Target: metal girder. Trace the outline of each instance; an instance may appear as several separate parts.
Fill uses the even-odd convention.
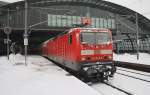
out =
[[[42,7],[54,5],[70,5],[83,6],[83,5],[86,6],[97,8],[98,8],[109,11],[114,13],[118,13],[119,12],[119,8],[114,8],[115,5],[113,6],[110,5],[112,4],[113,5],[113,3],[109,4],[108,2],[107,4],[105,0],[105,2],[100,0],[101,1],[93,0],[59,0],[61,1],[54,0],[56,1],[52,0],[54,1],[48,0],[39,2],[30,3],[30,6],[41,6]]]

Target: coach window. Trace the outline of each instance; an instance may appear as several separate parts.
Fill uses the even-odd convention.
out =
[[[69,35],[69,39],[68,40],[69,44],[72,44],[72,35]]]

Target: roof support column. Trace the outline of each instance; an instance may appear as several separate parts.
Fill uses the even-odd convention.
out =
[[[135,13],[136,19],[136,35],[137,47],[137,60],[139,60],[139,32],[138,19],[138,13]]]
[[[25,27],[24,31],[25,29],[24,34],[24,44],[25,58],[25,65],[27,65],[27,57],[28,43],[28,32],[27,34],[28,30],[28,4],[27,0],[25,0],[25,13],[24,16],[25,18],[24,29]]]
[[[121,40],[119,38],[119,26],[118,17],[118,13],[117,15],[116,13],[115,18],[116,24],[115,22],[116,26],[116,36],[117,40]],[[116,51],[118,55],[119,53],[120,50],[119,49],[119,43],[121,42],[117,41],[116,44]]]

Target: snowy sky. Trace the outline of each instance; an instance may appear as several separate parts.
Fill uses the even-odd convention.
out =
[[[140,13],[141,14],[142,14],[148,18],[150,19],[150,8],[149,3],[150,5],[150,0],[105,0],[107,1],[115,3],[129,8]],[[23,1],[21,0],[2,0],[0,1],[12,2],[10,3],[18,1]]]

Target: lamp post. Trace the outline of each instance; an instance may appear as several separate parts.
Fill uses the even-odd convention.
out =
[[[8,8],[7,13],[7,27],[4,27],[4,32],[7,36],[6,45],[7,43],[7,57],[9,61],[9,45],[10,41],[9,36],[11,33],[11,28],[9,26],[10,13],[9,12],[10,10]]]
[[[6,45],[7,43],[7,57],[9,61],[9,45],[10,41],[9,36],[11,33],[11,28],[9,27],[4,27],[4,32],[7,36]]]
[[[10,10],[9,8],[7,9],[0,8],[1,11],[6,11],[7,13],[7,19],[6,24],[7,22],[6,27],[2,28],[4,29],[4,33],[7,35],[7,39],[4,39],[4,43],[7,44],[7,59],[9,60],[10,46],[10,41],[11,43],[10,37],[11,31],[12,33],[12,28],[10,26],[10,12],[15,12],[17,10]]]
[[[28,32],[27,34],[28,30],[28,21],[27,23],[28,17],[28,4],[27,0],[25,0],[25,11],[24,18],[25,16],[25,21],[24,26],[25,24],[24,29],[25,27],[24,32],[24,44],[25,58],[25,65],[27,65],[27,57],[28,43]]]
[[[7,33],[7,55],[9,61],[9,34],[11,33]],[[8,8],[8,12],[7,21],[7,25],[9,28],[9,19],[10,17],[9,10]],[[12,30],[7,30],[10,32]]]

